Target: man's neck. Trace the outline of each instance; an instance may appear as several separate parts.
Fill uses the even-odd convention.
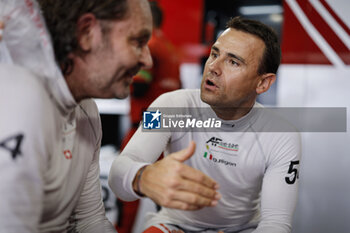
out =
[[[64,76],[64,77],[71,92],[76,102],[78,103],[86,97],[83,92],[84,88],[84,82],[82,82],[82,77],[84,77],[87,75],[83,72],[84,71],[78,68],[83,64],[79,64],[83,61],[76,59],[74,61],[74,66],[69,74],[65,75]]]
[[[211,106],[211,107],[218,117],[223,120],[237,120],[241,118],[250,112],[255,103],[255,99],[254,102],[240,107],[221,107]]]
[[[75,82],[74,75],[70,74],[69,75],[65,75],[65,79],[69,88],[69,89],[73,96],[76,102],[78,103],[83,99],[81,94],[79,93],[79,89],[77,83]]]

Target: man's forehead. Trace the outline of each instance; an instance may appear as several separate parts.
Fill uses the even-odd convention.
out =
[[[229,28],[225,30],[219,35],[219,36],[215,42],[213,46],[214,47],[221,49],[219,48],[223,46],[224,46],[229,43],[232,43],[232,41],[234,38],[235,37],[228,32],[230,32],[230,28]]]
[[[225,52],[229,52],[233,49],[232,47],[234,44],[234,35],[229,34],[230,31],[229,28],[227,29],[221,33],[215,42],[212,46],[212,49],[216,51]]]
[[[143,0],[129,0],[129,10],[131,13],[131,19],[133,20],[137,19],[136,18],[140,20],[144,23],[151,23],[152,25],[152,15],[149,4],[147,1]],[[136,23],[141,23],[139,22],[138,22]]]
[[[254,43],[260,43],[256,41],[261,41],[259,42],[264,43],[262,39],[261,39],[257,36],[248,32],[247,32],[233,28],[228,28],[222,32],[219,36],[217,40],[227,40],[228,42],[233,41],[237,41],[239,40],[245,42],[245,44]]]
[[[150,5],[149,4],[147,0],[128,0],[128,3],[129,7],[128,7],[130,12],[134,14],[147,14],[151,15]]]
[[[129,31],[133,31],[138,33],[145,34],[146,34],[147,29],[148,31],[152,30],[152,17],[150,9],[148,2],[144,3],[144,0],[128,0],[129,7],[128,11],[129,11],[127,16],[122,20],[118,22],[123,23],[128,27]]]
[[[229,28],[222,32],[216,41],[213,46],[215,46],[220,49],[225,50],[229,53],[231,49],[237,50],[238,49],[240,50],[244,48],[248,51],[250,50],[254,50],[259,49],[259,47],[265,48],[265,45],[263,41],[258,37],[252,34],[232,28]]]

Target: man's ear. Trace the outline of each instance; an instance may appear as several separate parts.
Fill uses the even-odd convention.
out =
[[[276,78],[276,74],[272,73],[268,73],[260,76],[259,79],[260,79],[256,89],[257,94],[261,94],[269,90],[269,89],[274,82],[275,82]]]
[[[88,13],[83,15],[78,19],[77,26],[77,38],[80,49],[86,52],[90,51],[93,46],[94,38],[94,36],[98,36],[99,33],[101,33],[100,26],[98,21],[94,15],[90,13]]]

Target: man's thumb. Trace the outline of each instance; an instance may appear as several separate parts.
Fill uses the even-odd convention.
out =
[[[191,141],[188,146],[188,147],[182,150],[176,152],[170,155],[171,157],[180,162],[183,162],[190,158],[193,154],[195,150],[196,145],[194,141]]]

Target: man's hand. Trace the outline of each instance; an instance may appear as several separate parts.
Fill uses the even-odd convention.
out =
[[[186,210],[196,210],[208,206],[215,206],[220,198],[220,194],[216,191],[220,186],[212,179],[200,171],[186,165],[182,163],[193,155],[195,148],[195,143],[192,141],[186,149],[170,154],[163,159],[151,165],[148,165],[144,170],[139,181],[135,177],[133,184],[133,189],[147,196],[160,205],[165,207]],[[139,190],[138,189],[137,182],[139,182]],[[137,178],[140,172],[136,176]]]

